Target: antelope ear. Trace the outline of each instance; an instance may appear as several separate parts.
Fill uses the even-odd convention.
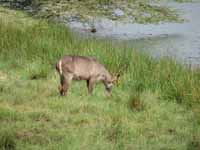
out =
[[[117,80],[116,76],[113,76],[111,82],[115,82]]]
[[[120,76],[119,72],[116,77],[117,77],[117,81],[118,80]]]
[[[118,81],[118,80],[120,76],[120,74],[116,74],[118,75],[112,77],[112,82]]]
[[[112,82],[114,82],[118,80],[119,79],[119,75],[115,76],[112,77]]]

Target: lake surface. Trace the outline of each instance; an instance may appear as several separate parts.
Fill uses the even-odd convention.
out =
[[[117,22],[106,19],[101,19],[103,18],[93,20],[92,24],[97,29],[97,33],[92,34],[98,37],[109,38],[128,41],[134,47],[140,50],[148,53],[152,56],[157,58],[158,57],[167,56],[172,57],[184,64],[191,64],[192,67],[195,68],[200,66],[200,1],[195,3],[169,3],[163,4],[177,10],[181,17],[185,19],[185,23],[170,23],[148,24],[141,24],[133,23],[135,24]],[[91,23],[87,23],[71,22],[69,25],[74,29],[80,32],[87,33],[91,27]]]

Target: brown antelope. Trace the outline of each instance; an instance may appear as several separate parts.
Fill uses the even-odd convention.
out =
[[[56,69],[60,76],[60,82],[59,91],[62,96],[66,93],[72,80],[86,80],[89,94],[91,94],[93,90],[93,87],[96,82],[100,81],[104,84],[106,91],[111,92],[111,87],[112,89],[113,84],[117,79],[117,77],[110,74],[103,65],[98,62],[95,58],[82,56],[65,56],[59,60],[56,64]]]

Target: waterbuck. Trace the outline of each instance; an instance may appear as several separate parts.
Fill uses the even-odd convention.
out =
[[[89,94],[91,94],[93,90],[93,87],[95,83],[100,81],[104,84],[106,91],[111,92],[111,87],[112,89],[113,84],[117,79],[117,77],[110,74],[103,65],[98,62],[95,58],[83,56],[65,56],[59,60],[56,64],[56,69],[60,76],[60,82],[59,91],[62,96],[64,96],[68,89],[71,81],[74,80],[86,80]]]

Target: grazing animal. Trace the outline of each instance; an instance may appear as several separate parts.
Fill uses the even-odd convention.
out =
[[[89,94],[91,94],[93,90],[94,84],[99,81],[100,81],[104,84],[106,91],[110,92],[114,82],[116,81],[118,77],[116,76],[112,76],[106,69],[103,65],[98,62],[95,58],[83,56],[65,56],[59,60],[56,64],[56,69],[60,76],[60,82],[59,91],[62,96],[64,96],[66,92],[67,92],[71,81],[74,80],[86,80]]]

